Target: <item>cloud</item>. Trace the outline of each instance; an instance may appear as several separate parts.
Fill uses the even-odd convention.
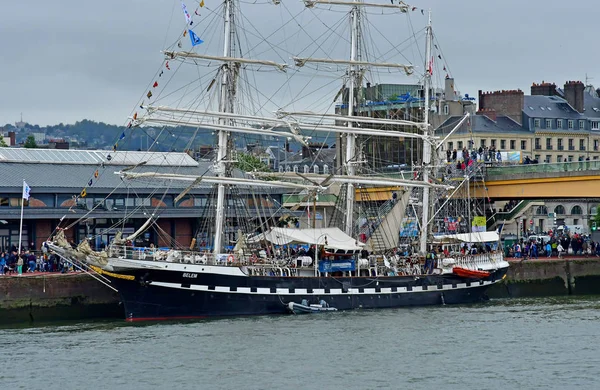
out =
[[[176,41],[185,26],[179,0],[106,0],[98,2],[30,0],[4,2],[0,16],[0,34],[3,38],[3,64],[0,76],[0,123],[15,122],[23,111],[25,120],[40,124],[67,123],[86,118],[117,124],[124,123],[162,64],[161,50]],[[595,36],[593,14],[575,6],[554,0],[487,2],[451,2],[439,0],[424,0],[415,5],[433,11],[434,32],[444,54],[444,59],[456,80],[457,90],[475,96],[478,89],[488,90],[521,88],[527,92],[531,82],[545,80],[561,84],[566,80],[584,78],[587,71],[593,77],[600,54],[590,49],[589,42]],[[286,2],[286,8],[266,4],[255,8],[243,2],[242,31],[247,38],[256,40],[257,31],[267,29],[271,35],[267,43],[294,53],[345,54],[347,45],[343,36],[324,36],[346,18],[339,10],[316,20],[312,11],[303,11],[296,19],[289,15],[288,9],[300,10],[301,2]],[[204,25],[195,27],[205,41],[202,50],[213,49],[219,52],[221,25],[212,15],[221,2],[206,0],[206,7],[201,10]],[[374,24],[370,32],[381,37],[378,43],[394,42],[398,36],[405,36],[411,30],[402,17],[392,23]],[[323,90],[324,102],[332,99],[340,84],[329,78],[319,82],[332,84]],[[256,76],[266,89],[276,89],[268,74]],[[323,46],[318,48],[305,38],[307,34],[321,35]],[[410,17],[416,32],[425,20],[418,12]],[[422,68],[418,48],[411,48],[411,58]],[[269,45],[263,45],[252,52],[269,56]],[[198,77],[196,69],[185,69],[182,74],[193,79]],[[195,1],[186,1],[191,14],[196,7]],[[289,23],[285,31],[277,29],[282,20]],[[272,59],[291,61],[288,55]],[[257,30],[251,27],[250,21],[257,21]],[[375,11],[368,17],[373,20],[378,16]],[[300,31],[291,36],[293,29]]]

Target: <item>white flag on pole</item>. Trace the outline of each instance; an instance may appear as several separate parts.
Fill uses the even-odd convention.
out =
[[[25,181],[23,181],[23,191],[22,198],[26,200],[29,200],[30,196],[30,192],[31,188],[29,187]]]

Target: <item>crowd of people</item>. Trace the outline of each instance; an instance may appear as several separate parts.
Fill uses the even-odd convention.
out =
[[[561,258],[567,254],[587,257],[592,256],[600,257],[600,243],[592,241],[589,236],[580,234],[572,234],[568,233],[556,235],[549,232],[550,239],[546,240],[534,238],[526,239],[522,239],[515,243],[506,247],[506,256],[511,257],[525,259],[537,259],[541,256],[548,258],[553,257]]]
[[[47,247],[43,246],[41,251],[37,253],[35,251],[22,248],[20,256],[17,249],[14,245],[8,251],[4,250],[0,251],[0,276],[7,275],[16,275],[20,276],[24,273],[45,272],[59,272],[64,273],[73,271],[73,265],[59,258],[55,254],[50,254]]]

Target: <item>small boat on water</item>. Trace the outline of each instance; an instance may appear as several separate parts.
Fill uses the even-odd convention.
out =
[[[490,272],[477,270],[468,269],[460,267],[453,267],[452,272],[458,276],[466,278],[485,278],[490,276]]]
[[[289,302],[287,306],[290,313],[295,314],[306,314],[313,313],[326,312],[337,311],[337,308],[331,307],[322,299],[318,304],[309,304],[307,299],[303,299],[301,303]]]

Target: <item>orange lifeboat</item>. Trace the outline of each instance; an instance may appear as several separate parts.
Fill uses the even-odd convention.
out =
[[[489,276],[490,272],[485,271],[473,270],[468,269],[459,267],[454,267],[452,272],[458,276],[468,278],[484,278]]]

